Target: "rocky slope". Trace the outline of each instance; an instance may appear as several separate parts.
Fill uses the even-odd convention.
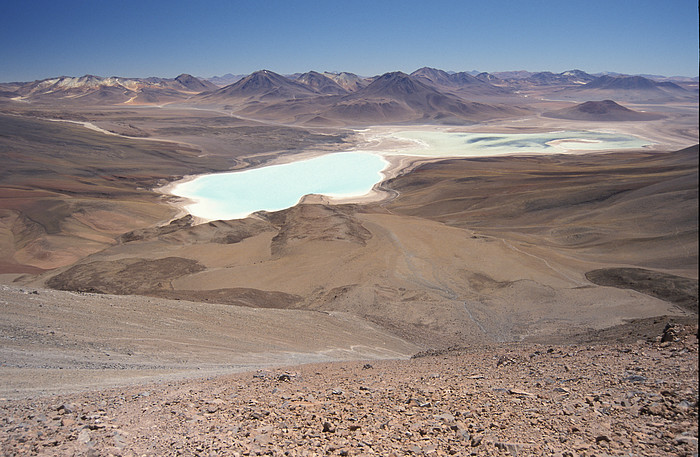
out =
[[[538,345],[505,345],[425,354],[406,361],[344,362],[259,371],[217,378],[16,401],[0,400],[0,451],[5,455],[74,455],[155,456],[160,455],[229,456],[279,455],[398,456],[402,455],[435,456],[462,455],[515,456],[690,456],[698,453],[698,352],[697,325],[689,327],[671,324],[657,339],[621,344]]]

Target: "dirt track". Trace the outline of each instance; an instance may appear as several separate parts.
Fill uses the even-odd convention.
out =
[[[0,303],[3,317],[0,327],[2,342],[0,349],[0,397],[19,398],[128,384],[160,381],[252,370],[264,367],[323,361],[408,357],[421,349],[417,346],[399,339],[377,326],[346,313],[324,313],[315,311],[259,309],[245,307],[176,301],[134,296],[113,296],[0,286]]]

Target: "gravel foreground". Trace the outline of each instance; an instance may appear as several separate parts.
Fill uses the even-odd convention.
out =
[[[380,456],[424,455],[553,456],[698,456],[698,350],[697,327],[674,325],[653,342],[612,343],[589,345],[501,345],[484,348],[466,348],[421,355],[402,361],[345,362],[308,365],[172,383],[21,400],[0,400],[0,448],[3,455],[151,456],[174,455],[199,456],[299,455]]]

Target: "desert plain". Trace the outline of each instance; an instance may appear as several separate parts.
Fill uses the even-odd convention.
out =
[[[151,91],[113,100],[113,92],[63,96],[7,85],[0,101],[0,368],[1,450],[12,455],[697,455],[698,106],[696,81],[673,96],[639,89],[525,85],[523,81],[477,88],[446,84],[425,69],[419,75],[387,74],[332,95],[304,82],[261,71],[223,88],[185,91],[159,99]],[[390,133],[413,129],[471,133],[525,133],[587,131],[635,135],[650,144],[638,149],[467,157],[394,156],[384,179],[369,196],[339,201],[312,194],[291,208],[233,220],[200,220],[185,213],[183,200],[166,192],[175,182],[196,175],[257,167],[342,151],[400,148]],[[627,108],[605,102],[587,103],[588,97],[617,95]]]

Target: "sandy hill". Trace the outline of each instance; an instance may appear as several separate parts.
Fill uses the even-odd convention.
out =
[[[431,347],[562,337],[590,328],[604,328],[627,319],[697,312],[697,302],[677,302],[675,297],[649,293],[649,286],[638,287],[639,277],[618,270],[621,266],[645,269],[644,278],[655,277],[658,284],[678,284],[667,289],[689,288],[685,294],[690,297],[697,268],[697,147],[673,153],[622,153],[579,156],[466,159],[447,160],[421,165],[412,172],[389,181],[385,186],[398,197],[390,201],[365,206],[308,204],[239,221],[221,221],[193,226],[186,221],[158,230],[137,231],[121,236],[118,243],[34,280],[31,285],[89,292],[134,294],[268,308],[299,309],[351,313],[370,321],[415,344]],[[617,278],[618,289],[604,282],[605,278]],[[601,269],[593,283],[586,273]],[[628,223],[643,218],[644,224]]]
[[[635,121],[656,120],[664,117],[658,114],[635,111],[620,105],[612,100],[604,100],[602,101],[588,101],[569,108],[566,108],[555,111],[544,113],[543,116],[553,118],[575,120],[598,121],[609,121],[613,122],[626,121]]]

